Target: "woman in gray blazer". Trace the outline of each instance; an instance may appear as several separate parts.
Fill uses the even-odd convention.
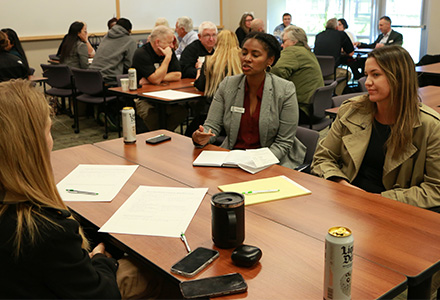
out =
[[[293,168],[303,163],[306,149],[304,145],[295,137],[298,120],[298,106],[295,88],[293,83],[266,72],[279,59],[281,50],[278,41],[272,35],[259,32],[253,32],[247,36],[243,43],[241,59],[243,74],[227,77],[222,81],[211,104],[206,121],[192,135],[194,143],[201,146],[214,142],[223,128],[226,133],[226,137],[220,147],[228,149],[252,149],[264,147],[268,147],[279,160],[281,165]]]

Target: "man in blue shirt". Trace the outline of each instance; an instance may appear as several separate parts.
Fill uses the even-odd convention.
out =
[[[283,23],[275,27],[273,35],[275,36],[280,43],[281,45],[283,41],[282,42],[281,35],[282,33],[287,26],[292,25],[291,22],[291,14],[287,13],[284,13],[283,16]]]

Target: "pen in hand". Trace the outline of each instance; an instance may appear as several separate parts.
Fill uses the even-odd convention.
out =
[[[186,238],[185,234],[182,232],[180,236],[180,238],[183,242],[184,243],[186,248],[189,254],[191,251],[191,250],[187,241]]]

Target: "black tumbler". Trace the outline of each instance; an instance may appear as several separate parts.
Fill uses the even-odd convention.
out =
[[[212,224],[212,238],[215,245],[220,248],[233,248],[241,245],[244,240],[245,235],[244,222],[244,195],[234,192],[221,192],[212,196],[211,202]]]

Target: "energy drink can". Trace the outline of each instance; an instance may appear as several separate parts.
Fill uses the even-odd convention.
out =
[[[121,112],[122,118],[122,125],[123,137],[124,143],[130,144],[136,142],[136,131],[135,112],[133,108],[134,107],[124,107]]]
[[[351,299],[351,282],[352,274],[353,252],[353,244],[354,240],[351,230],[345,227],[337,226],[329,229],[325,242],[325,263],[324,286],[324,291],[323,300],[330,300],[334,299],[338,300],[347,300]]]
[[[136,70],[135,68],[131,68],[128,70],[129,86],[129,90],[137,90],[137,81]]]

